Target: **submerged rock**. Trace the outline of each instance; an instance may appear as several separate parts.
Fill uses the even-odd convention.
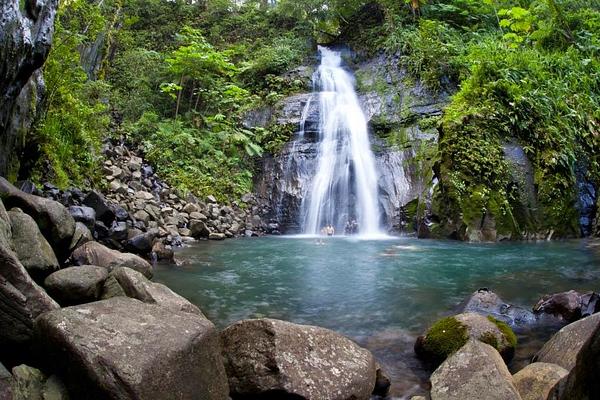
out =
[[[485,315],[490,315],[499,320],[511,325],[522,325],[535,322],[536,318],[534,314],[530,311],[520,307],[514,306],[505,302],[494,292],[486,288],[481,288],[475,292],[459,306],[462,312],[473,312]]]
[[[442,363],[431,376],[431,400],[522,400],[513,382],[512,377],[499,353],[491,346],[476,340],[471,339],[455,353]]]
[[[345,400],[349,399],[364,400],[369,399],[374,389],[376,380],[376,363],[371,353],[343,336],[332,331],[319,327],[299,325],[283,321],[267,319],[241,321],[226,328],[221,334],[223,345],[223,353],[232,397],[262,398],[271,395],[275,398],[294,398],[312,400]]]
[[[122,253],[116,250],[112,250],[97,242],[88,242],[76,249],[71,256],[72,261],[77,265],[95,265],[103,267],[111,271],[115,268],[120,267],[126,267],[140,272],[150,279],[152,276],[152,265],[140,257],[129,253]]]
[[[227,400],[229,391],[221,355],[221,347],[218,334],[213,324],[203,317],[189,313],[175,312],[159,306],[146,304],[134,299],[119,297],[84,305],[66,308],[45,314],[38,319],[35,327],[39,346],[38,355],[64,376],[66,385],[75,398],[94,400],[109,399],[180,399]]]
[[[582,294],[574,290],[543,296],[532,309],[537,314],[548,314],[562,319],[568,322],[573,322],[583,317],[588,316],[600,310],[600,296],[593,292]]]
[[[513,357],[516,345],[516,336],[508,325],[491,317],[486,317],[476,313],[464,313],[445,318],[438,321],[423,335],[418,338],[415,344],[415,353],[429,365],[435,367],[460,348],[471,338],[489,344],[499,352],[507,362]]]

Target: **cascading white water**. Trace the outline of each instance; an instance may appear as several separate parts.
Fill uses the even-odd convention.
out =
[[[347,221],[356,220],[358,224],[358,233],[362,236],[372,236],[381,235],[378,202],[378,185],[375,159],[371,150],[368,134],[367,120],[361,108],[354,87],[354,77],[342,68],[341,53],[320,46],[321,63],[313,78],[315,88],[318,92],[319,104],[319,139],[318,162],[314,178],[302,202],[303,230],[305,234],[317,234],[325,225],[332,225],[339,232],[343,232]]]

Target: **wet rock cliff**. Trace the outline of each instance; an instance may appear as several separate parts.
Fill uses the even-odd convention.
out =
[[[58,4],[58,0],[26,0],[22,3],[18,0],[0,0],[0,176],[16,176],[27,136],[32,126],[42,97],[44,85],[40,70],[50,50],[52,40],[54,21]]]

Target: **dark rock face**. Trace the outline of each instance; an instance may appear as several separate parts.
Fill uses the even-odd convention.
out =
[[[44,286],[50,295],[59,302],[62,306],[74,305],[91,302],[99,299],[102,293],[103,283],[108,277],[108,271],[102,267],[86,265],[82,266],[66,268],[56,272],[47,277],[44,282]]]
[[[76,249],[71,256],[72,261],[77,265],[94,265],[106,268],[109,272],[118,267],[126,267],[140,272],[150,279],[152,276],[152,266],[146,261],[140,257],[129,253],[121,253],[115,250],[112,250],[97,242],[88,242]]]
[[[3,0],[0,4],[0,70],[0,175],[14,175],[18,167],[20,153],[24,140],[24,136],[31,126],[31,118],[26,117],[31,111],[32,99],[38,97],[36,87],[40,85],[41,74],[31,78],[43,64],[51,47],[54,21],[58,0],[26,0],[24,10],[19,9],[21,2],[17,0]]]
[[[320,400],[368,400],[375,387],[376,371],[376,364],[372,354],[341,335],[323,328],[299,325],[271,319],[241,321],[225,329],[221,334],[226,369],[233,398],[261,398],[277,394],[274,398],[286,398]]]
[[[68,255],[69,248],[75,231],[75,221],[64,206],[55,201],[25,193],[17,189],[5,179],[0,176],[0,196],[7,208],[18,207],[33,218],[44,236],[48,241],[52,247],[59,261],[64,260]]]
[[[189,313],[176,312],[156,305],[145,304],[137,300],[120,297],[84,305],[66,308],[45,314],[37,320],[35,326],[39,347],[38,354],[64,376],[66,384],[74,398],[95,400],[106,399],[181,399],[226,400],[229,394],[227,380],[223,366],[219,336],[213,324],[203,317]]]
[[[12,231],[12,241],[14,249],[20,261],[34,279],[41,280],[59,268],[59,264],[51,247],[42,234],[34,220],[28,215],[23,213],[20,209],[16,208],[8,212],[11,221]]]

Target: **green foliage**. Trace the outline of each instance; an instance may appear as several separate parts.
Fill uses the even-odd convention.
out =
[[[71,183],[88,186],[98,182],[101,140],[107,129],[109,120],[105,101],[109,87],[103,82],[90,81],[80,65],[79,46],[94,41],[105,21],[99,8],[84,0],[73,0],[61,8],[55,25],[54,44],[43,70],[46,86],[46,100],[42,114],[41,122],[37,126],[34,135],[39,147],[40,157],[37,165],[32,173],[36,180],[51,179],[58,185],[63,187]]]
[[[442,361],[465,345],[468,339],[467,327],[462,324],[455,317],[446,317],[436,322],[427,332],[425,336],[424,348],[429,354],[434,355],[436,359],[440,362]]]
[[[456,61],[457,57],[463,52],[464,45],[458,31],[443,22],[432,20],[421,19],[416,27],[404,28],[391,32],[384,45],[388,51],[394,53],[399,51],[402,55],[402,61],[410,73],[415,79],[419,79],[432,90],[437,91],[442,88],[443,80],[450,81],[456,81],[459,74],[459,66]]]

